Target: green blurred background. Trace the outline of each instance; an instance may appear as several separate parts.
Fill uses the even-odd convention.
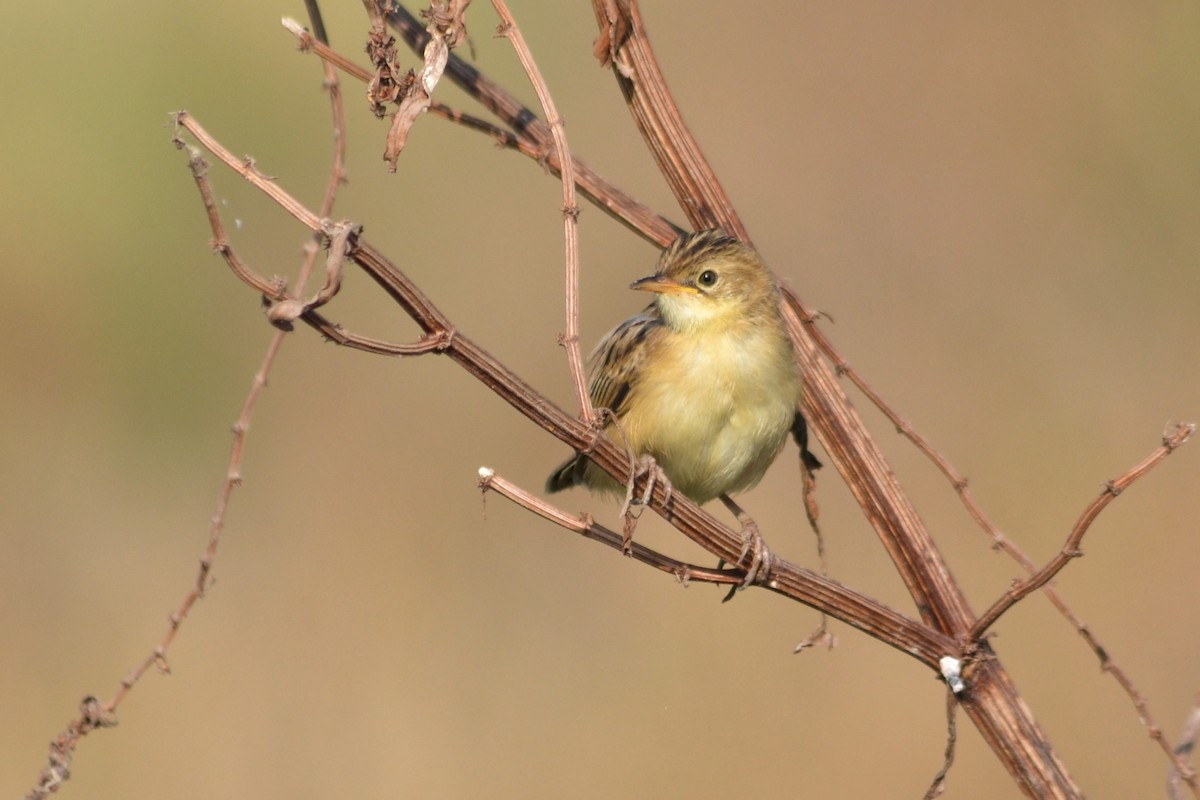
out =
[[[337,349],[305,328],[289,338],[258,410],[210,591],[170,649],[171,677],[150,674],[120,708],[120,726],[83,741],[64,797],[919,797],[942,761],[944,689],[916,663],[838,624],[836,650],[791,655],[817,614],[753,590],[722,606],[717,589],[676,583],[475,490],[481,464],[534,489],[567,451],[438,356],[397,362]],[[1049,557],[1102,485],[1151,452],[1169,421],[1199,419],[1200,7],[1192,2],[1073,4],[710,3],[646,0],[643,11],[665,72],[694,130],[767,258],[803,298],[837,319],[825,329],[848,360],[962,470],[993,519],[1039,561]],[[84,693],[106,697],[154,645],[194,576],[228,458],[229,432],[270,336],[255,297],[208,251],[209,232],[183,156],[171,146],[170,112],[181,107],[315,208],[326,178],[332,139],[319,62],[298,54],[278,18],[304,14],[300,3],[67,3],[7,5],[0,19],[6,112],[0,120],[0,210],[6,222],[5,334],[0,341],[0,624],[5,636],[0,677],[11,693],[0,727],[0,795],[22,795]],[[420,119],[395,176],[380,161],[385,129],[347,81],[351,178],[338,204],[474,338],[568,408],[573,403],[556,334],[562,329],[560,187],[528,160],[430,116]],[[1099,520],[1058,585],[1148,696],[1159,723],[1174,737],[1200,685],[1200,612],[1196,600],[1200,459],[1192,443],[1118,500]],[[1166,766],[1125,696],[1043,598],[1030,599],[997,626],[995,645],[1073,773],[1092,797],[1161,797]],[[587,3],[511,2],[544,71],[579,156],[679,221],[608,74],[589,56],[595,23]],[[989,548],[936,471],[856,399],[978,609],[1007,587],[1017,568]],[[582,215],[584,337],[590,342],[645,301],[624,288],[653,267],[655,251],[591,208]],[[826,469],[818,486],[833,575],[912,614],[911,605],[836,473]],[[225,169],[211,170],[240,254],[262,273],[292,274],[306,235]],[[800,515],[793,449],[744,501],[778,552],[811,565],[816,555]],[[359,273],[350,274],[329,315],[362,333],[410,339],[415,332]],[[947,798],[1012,798],[1018,793],[966,721]],[[533,95],[483,0],[468,12],[476,63],[532,103]],[[334,46],[357,57],[367,28],[359,3],[325,4]],[[708,560],[648,515],[638,538],[688,559]],[[615,524],[616,509],[576,493],[560,502]],[[460,92],[444,85],[439,98],[473,111]]]

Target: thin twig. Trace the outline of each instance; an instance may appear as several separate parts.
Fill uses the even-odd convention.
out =
[[[225,148],[202,127],[193,123],[193,119],[187,111],[179,111],[174,115],[175,123],[188,131],[202,146],[245,179],[266,194],[274,202],[312,231],[321,232],[323,217],[308,209],[304,204],[282,189],[273,181],[258,171],[253,159],[248,157],[240,158]],[[258,289],[265,294],[269,294],[270,288]],[[213,208],[210,215],[217,210]]]
[[[553,138],[548,126],[501,85],[490,79],[477,68],[467,63],[452,53],[447,65],[446,76],[500,119],[518,135],[535,144],[541,154],[537,159],[557,175],[561,167],[553,150]],[[579,187],[588,199],[640,237],[664,248],[681,233],[682,229],[599,175],[584,162],[574,158],[573,164]],[[388,14],[388,22],[415,51],[425,47],[426,34],[419,22],[402,6],[394,4]]]
[[[1178,423],[1173,433],[1164,436],[1161,444],[1152,454],[1117,479],[1109,482],[1101,493],[1085,510],[1077,522],[1060,551],[1041,569],[1028,578],[1015,583],[980,617],[968,635],[968,640],[977,640],[1012,606],[1047,583],[1073,559],[1083,555],[1079,548],[1084,536],[1097,516],[1122,492],[1187,441],[1195,430],[1195,424]]]
[[[578,219],[580,211],[575,194],[575,175],[574,164],[567,141],[564,122],[558,112],[552,96],[521,31],[504,0],[492,0],[493,5],[502,20],[497,32],[511,43],[539,99],[552,135],[555,158],[560,166],[563,201],[563,215],[565,254],[566,331],[559,341],[566,351],[569,371],[582,418],[590,422],[596,419],[589,395],[579,336],[579,270]]]
[[[333,65],[364,83],[370,82],[371,72],[335,50],[306,29],[295,19],[285,16],[281,21],[282,26],[297,38],[300,51],[304,53],[315,53],[320,56],[322,60]]]
[[[479,118],[435,101],[429,107],[430,113],[487,135],[503,146],[518,151],[545,166],[555,175],[562,175],[549,127],[505,89],[451,52],[445,75],[500,118],[512,130],[505,130]],[[639,236],[664,248],[681,233],[682,229],[601,176],[579,158],[572,157],[572,167],[576,177],[576,184],[588,200]],[[371,82],[372,74],[346,56],[318,42],[295,21],[285,18],[282,25],[297,38],[301,52],[313,53],[364,83]],[[423,49],[428,41],[428,33],[403,7],[395,6],[388,12],[388,21],[414,49]]]
[[[397,343],[353,333],[328,320],[314,309],[324,303],[321,292],[306,303],[288,294],[282,282],[267,280],[243,262],[232,247],[216,209],[215,196],[207,179],[207,164],[195,147],[188,147],[190,169],[208,214],[213,233],[213,249],[222,256],[233,273],[243,282],[261,292],[270,303],[267,313],[268,319],[283,332],[289,331],[295,319],[301,318],[334,343],[374,354],[408,357],[443,351],[454,334],[449,329],[429,333],[413,343]],[[332,245],[339,236],[332,238],[327,269],[335,272],[325,284],[329,288],[341,279],[336,275],[351,243],[347,237],[355,228],[343,222],[331,226],[342,234],[339,246]],[[313,242],[300,274],[303,280],[311,273],[317,250]],[[320,239],[329,227],[325,226],[314,235]]]
[[[267,384],[267,377],[286,335],[285,331],[277,330],[271,339],[232,430],[233,440],[229,461],[210,525],[209,538],[200,560],[196,578],[178,607],[168,616],[168,628],[153,650],[124,677],[112,698],[102,704],[93,696],[85,697],[80,707],[81,713],[50,744],[50,764],[40,773],[38,785],[26,795],[26,800],[40,800],[58,789],[69,776],[75,748],[80,738],[92,730],[116,725],[116,710],[141,678],[153,667],[165,674],[169,673],[168,650],[196,602],[204,596],[225,524],[226,514],[234,489],[242,483],[241,466],[252,414]],[[335,70],[325,64],[325,86],[330,93],[335,145],[329,183],[321,207],[321,216],[328,216],[335,201],[337,189],[344,180],[345,140],[344,110]],[[226,255],[227,263],[233,257],[211,194],[201,193],[215,241],[222,243],[218,250]],[[308,247],[296,281],[297,292],[302,290],[312,270],[318,251],[314,240]],[[189,152],[189,163],[200,186],[206,167],[197,153]],[[324,39],[324,31],[315,0],[308,0],[315,27]]]
[[[745,576],[744,570],[735,568],[727,569],[707,568],[673,559],[637,543],[632,543],[628,552],[624,548],[624,539],[623,535],[595,523],[589,515],[577,516],[568,513],[499,476],[491,469],[484,467],[479,470],[479,486],[482,491],[493,491],[561,527],[602,543],[622,553],[626,553],[635,560],[675,576],[682,583],[698,582],[729,585],[740,585]]]
[[[956,712],[958,704],[954,691],[947,690],[946,699],[947,734],[943,765],[933,779],[929,788],[924,796],[924,800],[932,800],[945,792],[945,779],[954,762],[957,737]]]

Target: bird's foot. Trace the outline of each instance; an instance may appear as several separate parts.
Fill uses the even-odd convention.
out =
[[[624,519],[623,534],[623,551],[627,555],[631,552],[632,538],[641,511],[634,513],[634,506],[643,508],[649,504],[656,483],[662,482],[666,495],[666,504],[670,502],[673,489],[671,483],[653,457],[648,454],[644,454],[635,460],[626,487],[626,495],[620,510],[620,516]],[[638,479],[645,476],[645,485],[640,496],[635,492]]]
[[[721,495],[721,500],[738,519],[742,529],[743,546],[737,561],[738,566],[744,566],[745,574],[743,581],[737,588],[739,590],[756,583],[764,583],[768,580],[774,557],[762,537],[756,522],[727,495]]]

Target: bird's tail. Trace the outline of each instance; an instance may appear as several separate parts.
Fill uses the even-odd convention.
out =
[[[583,482],[583,474],[587,463],[585,458],[577,453],[566,461],[551,473],[546,482],[545,486],[547,493],[555,493],[579,485]]]

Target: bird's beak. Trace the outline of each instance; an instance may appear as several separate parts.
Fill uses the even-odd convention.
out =
[[[657,274],[639,279],[631,284],[630,289],[666,294],[697,294],[698,290],[692,286],[684,284],[662,275]]]

